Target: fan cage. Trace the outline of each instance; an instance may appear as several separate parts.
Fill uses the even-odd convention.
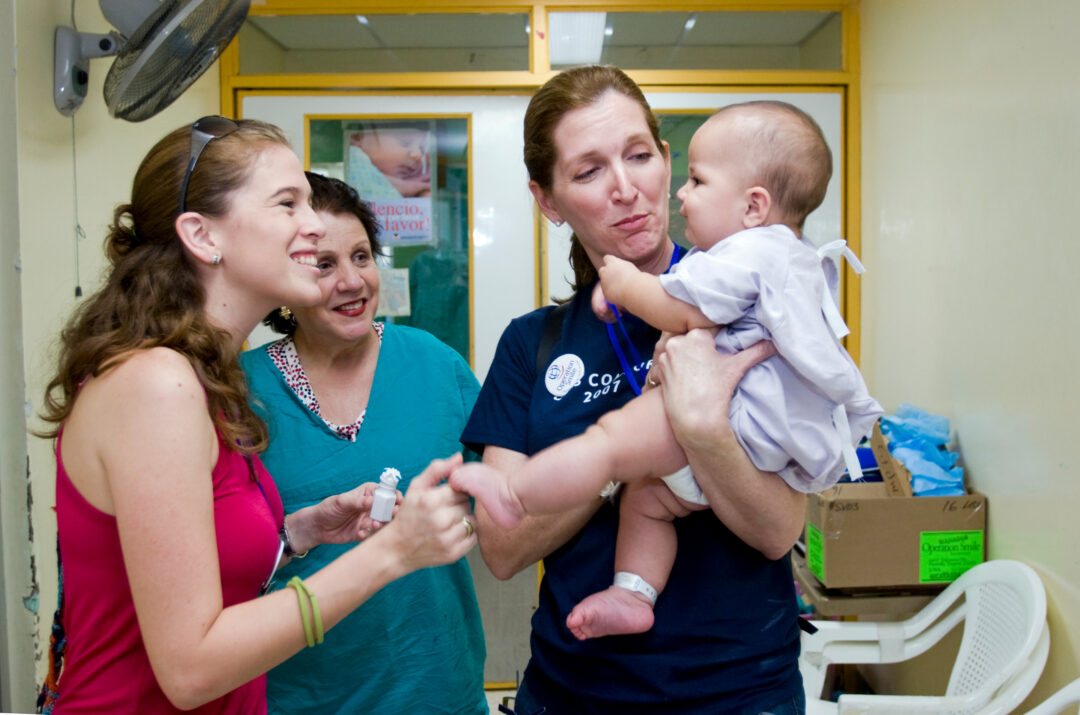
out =
[[[104,97],[110,112],[115,117],[133,121],[141,121],[153,116],[169,105],[204,73],[217,58],[239,30],[247,16],[249,0],[164,0],[159,8],[136,30],[118,55],[105,80]]]

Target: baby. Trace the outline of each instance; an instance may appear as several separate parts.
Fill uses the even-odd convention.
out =
[[[399,125],[383,126],[370,126],[362,130],[353,132],[349,137],[349,144],[360,149],[364,153],[371,164],[402,197],[423,197],[431,195],[430,154],[431,130],[419,124],[403,122]],[[372,198],[370,192],[364,194],[368,199]]]
[[[854,447],[882,412],[838,338],[847,333],[836,309],[819,253],[800,238],[804,220],[823,200],[832,169],[829,149],[818,125],[801,110],[780,101],[735,104],[718,111],[694,134],[689,147],[689,180],[679,191],[687,238],[695,247],[668,275],[641,273],[632,263],[606,255],[592,305],[601,318],[611,318],[607,300],[665,331],[680,333],[698,327],[721,326],[715,338],[718,351],[731,354],[764,339],[773,341],[778,354],[749,370],[731,399],[730,426],[756,467],[774,473],[799,492],[820,491],[835,483],[846,468],[859,475]],[[525,515],[557,512],[593,498],[611,479],[623,481],[613,586],[581,601],[567,617],[567,625],[577,638],[644,632],[653,626],[652,608],[670,573],[677,549],[673,518],[709,507],[669,426],[660,391],[653,389],[603,417],[582,434],[537,453],[516,473],[508,476],[480,463],[462,466],[450,476],[451,485],[476,497],[499,526],[512,529]]]

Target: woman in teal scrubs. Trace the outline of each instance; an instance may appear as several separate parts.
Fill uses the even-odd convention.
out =
[[[424,331],[402,326],[374,322],[379,292],[377,226],[368,206],[345,183],[309,173],[313,205],[328,229],[316,246],[322,300],[313,307],[276,310],[265,322],[287,337],[241,355],[252,394],[270,429],[270,446],[261,458],[276,481],[287,512],[364,482],[377,482],[385,468],[392,467],[404,475],[397,488],[404,492],[412,475],[419,474],[432,458],[448,456],[462,449],[459,439],[480,387],[462,356]],[[418,571],[387,585],[326,635],[323,645],[301,652],[268,674],[269,711],[281,713],[437,712],[470,714],[488,712],[483,690],[484,643],[478,606],[468,565],[464,558],[450,565]],[[351,546],[323,546],[286,565],[277,580],[280,584],[317,570]]]

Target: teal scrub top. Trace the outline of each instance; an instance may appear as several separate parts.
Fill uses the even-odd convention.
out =
[[[469,567],[464,558],[451,565],[420,570],[388,584],[327,633],[323,644],[304,650],[268,673],[269,713],[338,712],[488,713],[483,687],[485,651],[481,620]],[[338,436],[299,400],[263,347],[242,354],[241,363],[248,377],[253,402],[270,429],[270,446],[260,457],[277,484],[287,514],[368,481],[377,482],[385,467],[397,468],[403,477],[397,487],[404,493],[412,477],[420,473],[433,458],[444,458],[462,450],[459,439],[480,387],[461,355],[425,332],[402,326],[386,325],[366,414],[355,443]],[[280,589],[293,576],[307,577],[355,545],[322,545],[279,570],[274,585]]]

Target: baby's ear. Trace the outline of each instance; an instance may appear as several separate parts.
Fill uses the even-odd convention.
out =
[[[743,222],[745,228],[750,228],[767,225],[770,213],[773,207],[771,195],[768,190],[760,186],[754,186],[747,190],[745,195],[746,205]]]

